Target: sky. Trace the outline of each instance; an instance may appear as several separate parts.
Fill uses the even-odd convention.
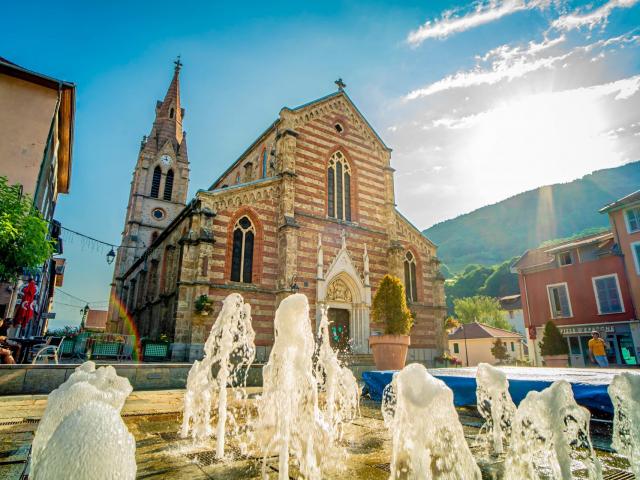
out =
[[[162,1],[148,2],[12,2],[3,8],[7,19],[0,35],[0,55],[22,66],[78,85],[71,192],[60,196],[55,216],[64,226],[118,246],[133,172],[142,136],[150,133],[156,100],[162,99],[171,78],[175,56],[182,55],[181,86],[191,168],[190,196],[207,186],[275,119],[283,106],[297,106],[334,91],[337,77],[344,79],[350,96],[392,150],[398,209],[420,229],[542,185],[570,181],[597,169],[617,166],[640,158],[640,0],[598,0],[591,2],[539,0],[498,0],[474,2],[432,1],[385,2],[381,1],[264,2]],[[65,233],[66,272],[63,287],[56,292],[53,328],[80,323],[80,308],[89,301],[92,308],[106,308],[113,269],[104,261],[108,249]]]

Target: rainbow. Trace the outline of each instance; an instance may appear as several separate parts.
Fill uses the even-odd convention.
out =
[[[117,310],[118,317],[123,320],[124,330],[125,331],[119,332],[125,335],[132,335],[134,338],[134,348],[132,354],[132,358],[135,362],[142,360],[141,349],[141,338],[139,332],[131,314],[128,311],[125,304],[113,293],[110,298],[110,302]]]

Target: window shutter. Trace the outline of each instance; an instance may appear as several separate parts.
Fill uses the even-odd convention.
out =
[[[153,173],[151,189],[150,196],[154,198],[158,198],[159,194],[160,183],[161,177],[161,171],[159,166],[156,166]]]
[[[165,181],[165,185],[163,197],[164,200],[170,201],[172,197],[172,190],[174,179],[174,174],[173,170],[169,170],[167,173]]]
[[[561,314],[564,318],[570,316],[570,310],[566,287],[562,286],[558,288],[560,302]]]

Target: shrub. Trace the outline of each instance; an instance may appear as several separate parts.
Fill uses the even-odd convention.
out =
[[[413,322],[413,316],[407,306],[404,286],[399,278],[389,275],[385,275],[378,286],[373,302],[371,312],[374,322],[384,323],[385,327],[385,334],[396,335],[408,335],[411,329]]]
[[[549,355],[563,355],[568,354],[568,349],[567,342],[554,322],[548,321],[545,326],[542,340],[540,346],[542,356]]]
[[[507,349],[506,344],[498,338],[494,343],[491,349],[491,353],[498,362],[502,363],[510,358]]]

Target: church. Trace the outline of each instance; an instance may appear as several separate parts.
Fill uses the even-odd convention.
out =
[[[408,305],[415,317],[408,360],[431,363],[444,349],[444,280],[439,271],[435,245],[396,210],[391,151],[347,95],[343,81],[337,80],[337,91],[294,108],[283,107],[274,122],[205,190],[199,190],[188,203],[189,164],[186,133],[182,129],[186,111],[181,107],[179,78],[181,65],[178,59],[166,97],[156,105],[156,117],[149,136],[143,138],[133,175],[122,240],[116,259],[109,312],[109,332],[130,333],[132,322],[141,337],[156,338],[166,334],[171,343],[170,354],[173,361],[190,361],[201,358],[206,339],[224,298],[232,292],[240,293],[251,306],[258,361],[267,359],[274,338],[273,319],[280,300],[294,292],[304,293],[309,299],[311,319],[317,322],[322,308],[328,307],[334,347],[356,354],[369,354],[368,337],[384,328],[371,320],[370,309],[377,284],[387,272],[404,280]]]

